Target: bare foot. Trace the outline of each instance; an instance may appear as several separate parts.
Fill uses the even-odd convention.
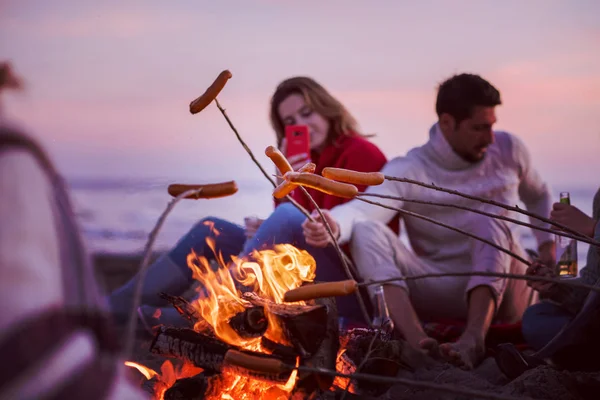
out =
[[[440,352],[439,345],[438,341],[432,338],[428,337],[427,338],[420,340],[418,344],[418,349],[427,355],[433,358],[440,358]]]
[[[465,335],[456,342],[454,343],[444,343],[439,346],[441,356],[448,362],[460,368],[467,370],[473,369],[482,359],[485,353],[485,348],[483,340],[479,340],[470,336]]]

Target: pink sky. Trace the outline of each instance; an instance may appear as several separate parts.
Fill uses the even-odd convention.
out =
[[[505,104],[498,109],[498,127],[519,135],[529,146],[540,171],[557,190],[565,185],[598,187],[600,166],[600,129],[597,116],[600,104],[600,2],[585,0],[573,2],[546,0],[492,2],[488,1],[310,1],[161,1],[0,0],[0,59],[10,59],[27,82],[27,91],[4,98],[7,113],[31,129],[47,144],[66,175],[74,176],[165,177],[201,180],[263,180],[214,105],[195,117],[188,113],[188,103],[205,89],[222,69],[231,69],[233,77],[219,98],[242,134],[266,165],[263,149],[274,141],[267,114],[269,98],[278,82],[294,74],[310,75],[320,81],[346,104],[366,132],[377,132],[376,142],[389,157],[405,154],[411,147],[425,143],[430,125],[435,121],[434,105],[436,84],[453,73],[470,72],[481,74],[500,89]]]

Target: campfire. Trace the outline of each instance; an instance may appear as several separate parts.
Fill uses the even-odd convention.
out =
[[[159,373],[139,364],[128,363],[142,372],[151,384],[154,399],[269,399],[314,398],[315,394],[329,391],[380,392],[383,386],[371,387],[365,382],[352,382],[347,378],[294,369],[299,366],[327,369],[350,375],[358,370],[394,376],[401,366],[402,343],[376,330],[356,329],[340,333],[335,298],[327,298],[289,303],[284,303],[284,294],[289,290],[314,283],[316,263],[309,253],[288,244],[275,245],[273,249],[256,251],[245,259],[235,258],[232,263],[226,264],[221,255],[216,253],[214,239],[208,237],[207,242],[215,253],[218,266],[192,252],[188,255],[188,265],[199,284],[198,295],[192,300],[161,293],[190,324],[190,328],[176,328],[163,325],[156,327],[156,335],[150,347],[150,352],[167,357],[173,357],[183,361],[183,367],[177,371],[168,359]],[[369,356],[369,362],[362,363]]]

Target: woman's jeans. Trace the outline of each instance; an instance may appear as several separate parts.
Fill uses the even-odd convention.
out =
[[[337,253],[333,247],[319,248],[308,245],[305,241],[301,226],[306,218],[296,207],[289,203],[285,203],[278,206],[270,216],[261,225],[253,238],[246,240],[243,227],[221,219],[209,217],[202,220],[193,227],[177,244],[168,254],[168,258],[181,269],[181,273],[188,279],[189,284],[193,283],[192,273],[187,263],[187,258],[192,249],[198,255],[214,261],[215,254],[221,254],[225,263],[230,263],[232,256],[247,256],[254,250],[259,250],[269,248],[276,244],[290,244],[300,249],[308,251],[316,261],[316,281],[332,281],[348,279]],[[352,321],[362,321],[360,309],[355,295],[336,298],[339,316]],[[215,252],[208,246],[205,240],[210,237],[214,240]],[[161,279],[159,274],[156,279]],[[151,278],[150,273],[147,279]]]
[[[522,321],[522,333],[527,343],[536,351],[540,350],[554,338],[575,316],[565,309],[554,303],[542,301],[529,307],[524,313]],[[560,349],[552,356],[552,360],[563,368],[574,370],[600,370],[600,353],[599,326],[597,322],[588,326],[582,331],[580,336],[570,343],[564,343]]]

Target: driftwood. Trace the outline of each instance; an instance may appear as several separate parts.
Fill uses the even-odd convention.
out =
[[[285,338],[296,348],[297,353],[303,356],[311,355],[317,351],[325,336],[327,328],[327,307],[320,305],[278,304],[269,300],[261,298],[253,292],[248,292],[243,294],[243,298],[256,306],[264,307],[280,324],[283,328]]]

